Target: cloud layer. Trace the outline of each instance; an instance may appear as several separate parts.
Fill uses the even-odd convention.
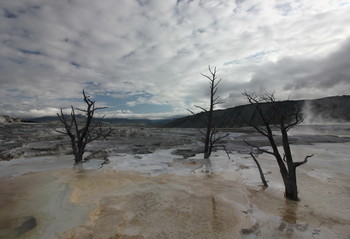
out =
[[[81,92],[83,88],[101,105],[109,106],[107,116],[138,117],[163,117],[183,114],[195,104],[205,106],[207,102],[208,82],[199,73],[207,73],[207,65],[217,66],[222,81],[220,91],[224,103],[221,107],[229,107],[244,103],[243,91],[275,91],[281,99],[289,97],[293,99],[311,98],[350,93],[350,1],[322,0],[299,1],[217,0],[117,0],[86,1],[80,0],[5,0],[0,3],[2,13],[0,24],[0,83],[0,113],[16,116],[33,116],[53,114],[61,108],[81,104]]]

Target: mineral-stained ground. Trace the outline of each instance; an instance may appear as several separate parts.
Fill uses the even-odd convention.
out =
[[[229,135],[223,143],[228,151],[229,160],[225,151],[219,149],[212,153],[213,175],[209,177],[202,172],[202,160],[200,135],[196,129],[182,129],[113,127],[113,134],[105,140],[93,142],[88,148],[86,155],[87,160],[83,165],[84,170],[74,168],[68,139],[55,131],[61,126],[53,124],[29,124],[14,123],[0,125],[0,235],[0,239],[21,238],[48,238],[139,239],[172,238],[176,239],[217,238],[350,238],[350,161],[349,157],[350,139],[350,125],[299,126],[290,132],[293,154],[296,161],[303,160],[306,155],[314,154],[307,164],[298,168],[298,181],[300,201],[294,202],[284,199],[283,186],[275,160],[269,155],[261,154],[258,158],[269,184],[267,190],[262,187],[257,168],[249,155],[250,149],[242,139],[261,146],[268,146],[265,139],[248,128],[224,129]],[[108,164],[101,164],[106,158],[110,160]]]

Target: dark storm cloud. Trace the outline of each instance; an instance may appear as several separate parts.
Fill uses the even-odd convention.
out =
[[[223,107],[229,107],[234,105],[247,103],[241,93],[247,91],[260,93],[269,92],[276,92],[279,99],[300,99],[321,98],[326,96],[350,94],[350,39],[348,39],[334,51],[325,56],[316,58],[316,57],[301,56],[294,58],[290,57],[281,59],[275,62],[269,62],[258,65],[251,65],[247,67],[253,72],[251,77],[246,76],[247,80],[239,82],[227,82],[223,83],[228,95],[224,101]],[[239,64],[246,59],[240,59],[231,64]]]
[[[298,78],[292,83],[286,86],[287,90],[289,87],[296,90],[307,87],[313,87],[323,89],[330,88],[334,87],[338,85],[342,85],[350,92],[350,39],[346,43],[339,48],[336,52],[323,59],[306,61],[305,64],[309,69],[301,69],[301,74],[306,75]]]
[[[310,91],[315,90],[322,91],[326,89],[328,90],[333,88],[338,89],[339,85],[343,90],[339,94],[350,92],[350,40],[348,40],[336,50],[337,51],[321,58],[308,58],[307,56],[295,58],[284,58],[274,63],[265,64],[258,68],[254,74],[250,83],[251,87],[256,86],[267,89],[273,87],[287,91],[297,91],[309,89]]]

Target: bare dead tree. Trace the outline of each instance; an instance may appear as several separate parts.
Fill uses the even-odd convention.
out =
[[[86,95],[84,89],[83,92],[84,102],[87,104],[86,109],[82,109],[71,107],[71,111],[70,116],[65,116],[61,107],[61,111],[57,115],[61,123],[64,125],[65,131],[57,131],[61,133],[69,136],[74,156],[75,166],[83,162],[83,155],[85,151],[86,145],[90,143],[95,140],[100,139],[106,138],[111,132],[111,127],[106,130],[103,129],[101,124],[92,123],[95,111],[106,108],[107,107],[95,107],[95,101],[91,100],[89,96]],[[83,113],[85,116],[83,120],[79,122],[79,116],[76,115],[76,110]]]
[[[262,122],[262,126],[255,123],[250,123],[248,119],[247,123],[259,133],[267,138],[272,149],[272,151],[264,149],[250,143],[247,144],[257,149],[261,153],[266,153],[274,156],[278,164],[285,188],[285,198],[292,200],[298,200],[298,192],[297,183],[296,168],[306,163],[308,159],[314,155],[305,156],[304,161],[294,162],[293,159],[288,136],[288,131],[295,126],[301,123],[304,118],[301,111],[301,106],[299,106],[292,112],[288,112],[280,107],[273,93],[271,94],[267,93],[261,96],[257,96],[255,93],[250,94],[245,91],[243,94],[252,106],[253,104]],[[278,148],[272,129],[273,124],[279,128],[282,139],[283,156]],[[273,111],[268,114],[263,111],[261,103],[270,103]]]
[[[221,96],[217,96],[218,86],[222,79],[217,80],[217,71],[216,67],[212,70],[209,64],[208,68],[211,75],[206,75],[201,73],[201,75],[209,80],[210,98],[210,102],[209,109],[206,109],[200,106],[196,105],[194,106],[201,110],[206,116],[203,122],[205,126],[205,131],[199,130],[202,136],[202,140],[204,144],[204,157],[206,172],[211,174],[212,168],[210,158],[213,148],[218,147],[223,147],[218,145],[222,139],[228,136],[228,134],[222,135],[218,135],[218,131],[213,123],[213,113],[215,106],[221,103],[219,100]],[[194,115],[196,114],[192,111],[188,110]],[[224,147],[226,151],[227,152],[226,148]]]

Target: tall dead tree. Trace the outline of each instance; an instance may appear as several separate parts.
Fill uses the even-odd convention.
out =
[[[95,111],[106,108],[106,107],[95,107],[95,101],[91,100],[89,96],[86,95],[83,89],[83,97],[86,104],[86,109],[82,109],[71,107],[71,111],[70,116],[65,116],[61,107],[60,114],[58,112],[57,115],[61,123],[64,125],[65,131],[57,131],[63,134],[68,135],[70,139],[73,152],[75,165],[77,165],[83,162],[83,155],[85,151],[86,146],[91,142],[98,139],[106,138],[111,132],[111,128],[103,129],[101,124],[96,124],[93,120]],[[76,114],[76,110],[83,113],[84,117],[83,118]]]
[[[297,106],[292,112],[288,112],[279,105],[273,93],[271,94],[265,94],[261,96],[244,92],[243,94],[251,104],[255,106],[255,109],[261,120],[262,124],[252,123],[247,119],[247,123],[255,129],[259,133],[267,138],[272,149],[272,151],[264,149],[250,143],[247,143],[258,150],[261,153],[266,153],[274,156],[278,164],[285,188],[285,198],[292,200],[298,200],[298,192],[297,183],[296,168],[306,163],[308,159],[314,155],[307,155],[303,161],[295,162],[293,160],[292,153],[288,136],[288,131],[295,126],[301,123],[304,118],[301,111],[301,106]],[[273,133],[272,126],[277,126],[280,132],[282,140],[282,155],[276,142],[275,137]],[[269,112],[263,110],[262,103],[269,103],[271,107]]]
[[[216,67],[212,70],[209,64],[208,68],[211,75],[206,75],[201,73],[201,75],[209,80],[210,98],[210,102],[209,109],[206,109],[200,106],[196,105],[194,106],[201,110],[205,115],[205,119],[203,120],[205,127],[205,131],[199,130],[202,135],[202,140],[204,144],[204,160],[207,174],[212,172],[212,168],[210,158],[213,148],[218,146],[218,143],[224,138],[228,136],[228,134],[224,135],[218,135],[218,131],[213,123],[213,113],[215,106],[221,103],[219,100],[220,96],[217,97],[218,85],[221,81],[221,79],[218,80],[216,75],[217,71]],[[194,116],[196,114],[189,110]]]

